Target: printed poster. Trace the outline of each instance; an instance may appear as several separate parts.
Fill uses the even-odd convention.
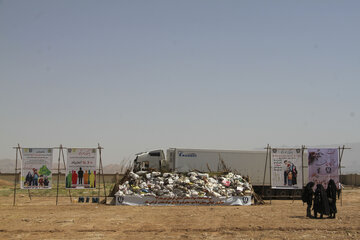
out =
[[[96,188],[96,162],[97,152],[95,148],[73,148],[69,149],[68,148],[67,157],[66,183],[66,188],[71,189],[75,188],[79,189],[88,188]]]
[[[21,189],[51,189],[52,183],[52,170],[53,152],[51,148],[22,148],[21,178]]]
[[[274,148],[271,152],[271,188],[292,189],[302,189],[303,185],[302,174],[302,153],[301,149],[286,149]]]
[[[308,149],[308,154],[309,182],[311,181],[315,183],[315,187],[318,184],[322,184],[326,190],[330,178],[334,180],[337,186],[339,186],[339,177],[338,170],[339,166],[338,155],[338,148],[324,148],[322,149]]]

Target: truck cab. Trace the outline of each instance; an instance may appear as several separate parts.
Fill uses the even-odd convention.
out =
[[[166,162],[165,157],[163,150],[154,150],[147,152],[143,152],[136,154],[136,157],[134,161],[134,171],[143,171],[151,169],[156,170],[160,170],[164,167],[166,166]]]

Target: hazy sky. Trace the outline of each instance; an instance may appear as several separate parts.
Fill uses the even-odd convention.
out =
[[[99,142],[104,148],[104,164],[119,162],[123,159],[132,159],[135,153],[152,149],[174,147],[232,149],[250,150],[263,147],[268,143],[274,147],[284,145],[314,145],[353,142],[360,142],[360,13],[360,1],[177,1],[0,1],[0,158],[15,158],[15,152],[11,147],[19,143],[25,147],[54,147],[62,144],[67,147],[96,147]]]

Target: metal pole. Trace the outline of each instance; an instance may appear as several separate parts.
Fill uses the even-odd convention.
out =
[[[341,174],[342,176],[341,167],[341,163],[343,155],[344,149],[345,149],[345,145],[344,144],[341,152],[341,156],[340,153],[340,145],[339,148],[339,161],[340,175],[340,181],[339,181],[341,185]],[[342,201],[342,191],[341,194],[341,207],[343,202]]]
[[[102,173],[103,181],[104,189],[105,201],[105,205],[107,201],[106,192],[106,188],[104,174],[102,160],[102,156],[101,152],[102,146],[101,148],[100,144],[98,144],[99,154],[100,158],[100,162]]]
[[[31,195],[30,189],[28,189],[28,193],[30,200],[32,200]],[[22,156],[22,154],[20,150],[19,150],[20,158],[21,162],[23,157]],[[20,147],[18,144],[19,149],[20,149]]]
[[[302,180],[303,188],[305,186],[304,171],[304,157],[305,145],[302,145]]]
[[[63,161],[64,166],[65,170],[65,184],[66,182],[66,173],[67,175],[65,160],[64,156],[63,147],[61,150]],[[68,189],[70,198],[70,203],[72,203],[72,199],[71,192],[70,188]],[[66,189],[66,186],[65,187]]]
[[[28,189],[28,195],[30,200],[32,200],[31,195],[30,189]],[[21,151],[19,151],[20,157],[21,162],[23,157],[22,156],[22,155]],[[19,144],[18,147],[20,148]]]
[[[341,168],[341,164],[344,150],[345,149],[345,145],[343,145],[343,147],[341,149],[341,156],[340,153],[340,146],[339,149],[339,162],[340,174],[340,178],[342,174]]]
[[[302,185],[303,183],[302,187],[304,188],[305,184],[304,173],[304,155],[305,145],[302,145]],[[304,201],[303,204],[304,206]]]
[[[266,150],[267,148],[266,157],[266,158],[264,170],[264,171],[263,183],[262,194],[264,198],[264,190],[265,186],[264,185],[265,183],[266,171],[268,156],[269,148],[269,144],[267,144]]]
[[[100,204],[100,190],[101,190],[100,186],[101,182],[100,173],[100,164],[99,162],[98,177],[98,204]],[[96,180],[96,177],[95,178]]]
[[[271,153],[271,148],[270,146],[269,153],[270,153],[269,156],[270,154],[269,158],[270,162],[269,166],[270,172],[269,170],[270,184],[271,194],[270,199],[270,203],[271,205],[273,192],[272,185],[272,181],[271,166],[271,160],[272,162]]]
[[[62,145],[60,144],[59,152],[58,163],[58,169],[57,184],[57,190],[56,201],[56,205],[58,205],[58,197],[59,185],[60,169],[60,156],[62,149]]]
[[[341,158],[340,149],[340,145],[338,148],[338,153],[339,163],[339,167],[340,171],[339,169],[340,174],[339,179],[340,177],[339,181],[340,183],[341,179]],[[342,205],[342,198],[341,200],[341,207]]]
[[[14,195],[13,202],[13,206],[15,206],[16,197],[16,193],[17,177],[17,163],[18,159],[19,143],[18,146],[16,149],[16,161],[14,175]]]

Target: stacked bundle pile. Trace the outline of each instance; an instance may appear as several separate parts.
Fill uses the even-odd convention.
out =
[[[135,173],[131,172],[129,173],[125,182],[119,186],[118,196],[132,195],[145,196],[157,196],[173,198],[176,197],[221,197],[244,196],[254,195],[253,187],[241,176],[230,172],[230,173],[210,177],[208,173],[190,172],[186,174],[152,172],[140,171]]]

